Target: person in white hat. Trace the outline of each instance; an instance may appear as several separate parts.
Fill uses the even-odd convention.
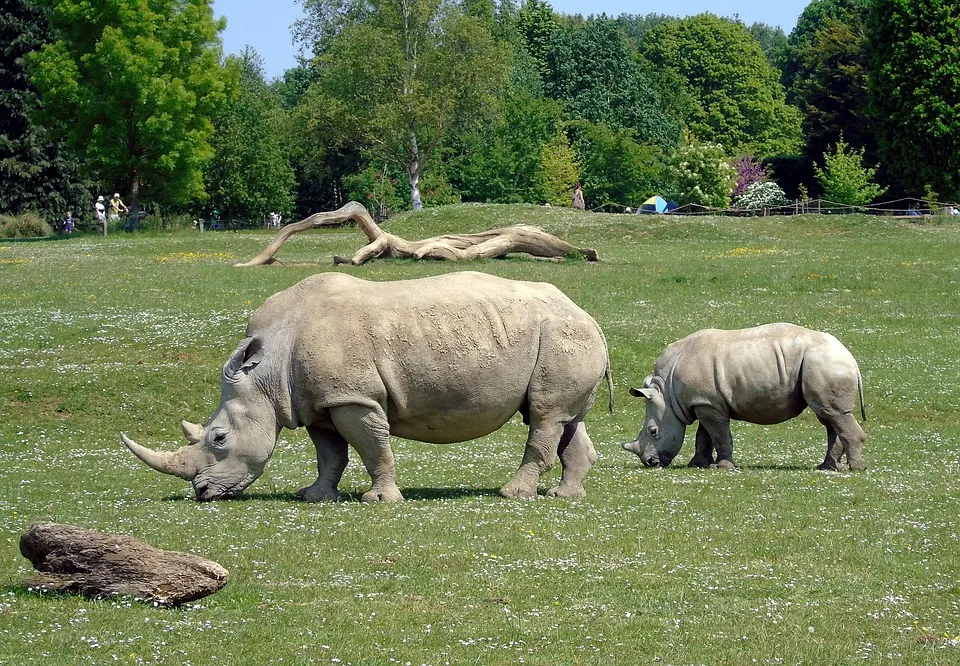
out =
[[[97,221],[101,226],[103,235],[107,236],[107,222],[105,214],[104,196],[99,195],[95,204],[95,213]]]

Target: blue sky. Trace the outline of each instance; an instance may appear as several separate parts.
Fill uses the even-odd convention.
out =
[[[225,53],[238,53],[247,45],[254,47],[264,59],[267,77],[277,77],[296,64],[296,53],[291,34],[291,25],[303,15],[299,0],[273,0],[268,3],[261,0],[214,0],[214,12],[217,17],[226,16],[228,23],[223,36]],[[550,3],[557,12],[588,15],[604,13],[614,16],[624,13],[644,15],[650,13],[660,13],[675,16],[688,16],[708,11],[721,16],[737,15],[746,24],[758,22],[781,27],[788,35],[809,0],[674,0],[668,3],[641,2],[621,0],[593,0],[585,3],[574,0],[555,0]]]

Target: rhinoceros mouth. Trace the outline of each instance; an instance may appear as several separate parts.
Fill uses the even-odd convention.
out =
[[[206,502],[230,499],[239,495],[254,481],[256,477],[250,475],[239,482],[227,487],[222,486],[204,479],[197,479],[194,483],[194,488],[196,499],[201,502]]]

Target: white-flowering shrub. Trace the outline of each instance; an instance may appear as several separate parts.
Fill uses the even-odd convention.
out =
[[[745,209],[750,209],[773,208],[788,204],[789,202],[783,190],[774,182],[769,181],[765,182],[758,182],[751,184],[741,196],[736,199],[735,204],[738,208]]]

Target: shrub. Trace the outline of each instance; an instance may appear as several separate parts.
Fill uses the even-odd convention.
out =
[[[789,201],[784,192],[776,183],[768,181],[769,182],[756,182],[749,186],[743,194],[737,198],[734,203],[738,208],[747,209],[775,208],[776,207],[787,205]]]
[[[729,205],[731,193],[734,187],[737,175],[735,169],[729,165],[721,144],[688,142],[672,154],[667,161],[667,178],[670,183],[669,196],[681,205],[694,204],[710,207],[723,208]]]
[[[730,162],[737,174],[736,184],[731,196],[735,201],[745,193],[747,189],[756,183],[764,182],[769,178],[769,174],[763,164],[750,156],[744,155]]]
[[[35,212],[28,212],[15,216],[0,216],[0,238],[39,238],[52,236],[54,232],[51,226]]]
[[[854,150],[844,142],[841,134],[832,152],[823,154],[824,162],[823,168],[814,162],[814,169],[816,177],[823,189],[823,198],[831,202],[850,205],[866,205],[888,190],[888,187],[882,187],[872,182],[878,168],[865,168],[862,164],[864,149]]]

